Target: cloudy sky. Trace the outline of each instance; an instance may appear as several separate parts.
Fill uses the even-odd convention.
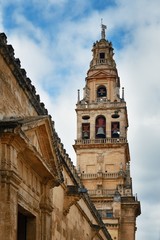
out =
[[[95,41],[100,39],[100,31],[101,18],[103,18],[103,23],[107,25],[107,39],[113,43],[116,61],[121,83],[121,87],[125,87],[125,98],[128,107],[129,121],[129,132],[128,136],[130,148],[131,160],[131,170],[133,181],[133,192],[138,194],[138,198],[141,202],[142,215],[137,218],[137,240],[160,240],[160,105],[160,0],[154,0],[40,0],[0,0],[0,31],[5,32],[8,38],[8,43],[13,45],[16,57],[20,58],[22,67],[26,69],[27,75],[35,86],[38,93],[55,122],[55,127],[67,152],[70,156],[73,162],[76,163],[76,158],[72,146],[76,137],[76,122],[75,105],[77,101],[77,89],[82,90],[85,84],[86,73],[92,56],[91,51],[92,46]]]

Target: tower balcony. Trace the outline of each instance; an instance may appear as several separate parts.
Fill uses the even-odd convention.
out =
[[[97,172],[99,173],[81,173],[81,179],[96,179],[100,177],[102,177],[104,179],[116,179],[120,176],[120,172],[115,172],[105,173],[101,173]]]
[[[116,101],[118,102],[112,102],[108,99],[105,97],[102,98],[97,98],[94,102],[94,99],[92,102],[80,101],[77,103],[77,110],[86,109],[96,109],[100,107],[106,109],[119,109],[126,108],[126,103],[122,98],[120,102]]]
[[[75,140],[75,144],[78,145],[85,145],[100,144],[120,144],[120,143],[122,144],[127,143],[127,138],[123,137],[119,137],[121,138],[109,138],[93,139],[79,139]]]
[[[104,58],[98,58],[100,59],[95,59],[92,61],[91,62],[91,66],[90,64],[91,68],[93,66],[99,65],[97,66],[101,65],[105,65],[105,67],[108,67],[109,66],[113,68],[116,68],[116,65],[113,59],[109,58],[111,59],[106,58],[108,59]]]
[[[88,190],[88,194],[89,194],[91,198],[94,197],[114,197],[115,193],[115,189],[98,189],[96,190]]]
[[[102,198],[100,197],[109,198],[114,198],[115,196],[116,190],[117,192],[116,188],[114,189],[96,189],[92,190],[88,189],[88,194],[89,194],[91,198]],[[137,201],[137,199],[136,195],[133,195],[132,191],[127,190],[127,189],[128,188],[124,187],[120,190],[118,190],[119,193],[121,197],[121,201],[123,202],[124,201],[128,201],[125,199],[129,199],[129,201]]]

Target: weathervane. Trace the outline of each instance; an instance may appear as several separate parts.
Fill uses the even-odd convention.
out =
[[[101,33],[101,38],[104,39],[105,39],[105,29],[107,29],[106,25],[103,25],[103,19],[101,19],[101,30],[102,28]]]

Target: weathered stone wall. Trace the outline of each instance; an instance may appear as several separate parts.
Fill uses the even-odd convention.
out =
[[[29,116],[33,116],[37,115],[36,111],[35,110],[32,106],[27,97],[23,91],[20,87],[13,75],[10,72],[8,67],[4,64],[4,61],[1,57],[0,62],[0,69],[3,69],[3,73],[1,70],[0,73],[0,96],[1,94],[0,103],[0,118],[9,117]]]

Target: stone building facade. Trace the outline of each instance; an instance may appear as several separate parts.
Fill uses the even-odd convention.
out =
[[[74,166],[66,152],[55,130],[53,121],[45,108],[44,104],[40,102],[40,98],[30,80],[27,76],[25,70],[21,68],[20,60],[15,58],[13,46],[7,44],[7,38],[5,34],[1,32],[0,37],[0,239],[3,240],[97,240],[110,240],[112,239],[99,214],[91,200]]]
[[[77,157],[77,169],[80,177],[84,185],[88,190],[91,199],[95,205],[113,239],[118,240],[135,240],[136,226],[136,217],[141,214],[140,203],[134,195],[132,189],[132,179],[130,175],[130,160],[129,147],[127,139],[128,117],[126,103],[124,99],[124,90],[122,87],[122,94],[120,97],[120,80],[113,56],[114,55],[113,50],[112,43],[105,39],[105,26],[102,25],[101,39],[93,44],[92,53],[93,51],[93,57],[85,81],[84,93],[82,100],[80,97],[80,92],[78,92],[78,101],[76,106],[77,120],[77,138],[75,142],[74,147]]]

